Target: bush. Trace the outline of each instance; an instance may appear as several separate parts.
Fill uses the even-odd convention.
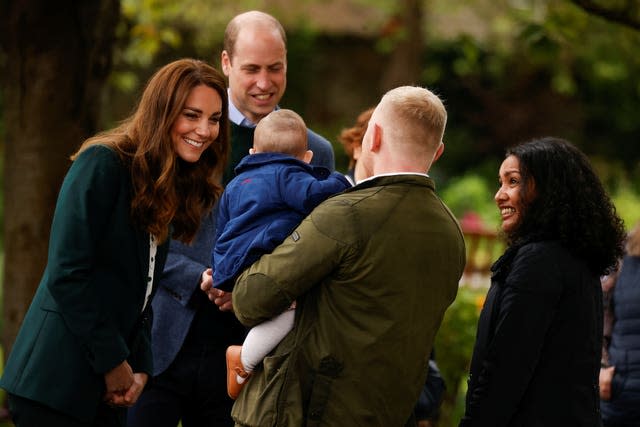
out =
[[[468,212],[475,212],[479,214],[484,224],[488,228],[495,228],[499,220],[498,210],[494,201],[494,193],[489,187],[488,183],[479,175],[470,173],[458,178],[454,178],[449,184],[441,193],[441,197],[456,216],[457,218],[461,218]]]
[[[446,390],[441,409],[441,416],[438,426],[443,427],[456,427],[464,412],[464,400],[466,392],[466,380],[468,376],[469,366],[474,345],[479,314],[483,304],[487,289],[483,287],[477,288],[462,285],[459,289],[456,299],[446,312],[435,342],[436,360],[446,384]]]
[[[611,196],[619,216],[624,220],[625,228],[629,231],[640,219],[640,196],[636,193],[628,186],[622,186]]]

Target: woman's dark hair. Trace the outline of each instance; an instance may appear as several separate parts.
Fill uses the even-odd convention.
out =
[[[522,221],[514,231],[507,236],[510,244],[533,240],[552,239],[560,240],[566,248],[579,257],[584,259],[594,273],[607,274],[614,269],[617,261],[623,255],[625,234],[623,222],[618,216],[614,206],[586,155],[566,140],[549,137],[523,143],[508,149],[506,155],[518,157],[522,179],[521,192],[521,200],[532,200],[525,205]],[[532,179],[534,185],[535,197],[531,198],[526,192]]]

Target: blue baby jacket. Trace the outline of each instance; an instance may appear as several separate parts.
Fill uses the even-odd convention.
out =
[[[212,256],[214,286],[226,291],[232,290],[236,277],[262,255],[270,252],[286,238],[295,228],[316,206],[329,197],[351,186],[342,173],[332,172],[325,168],[310,165],[290,156],[278,153],[259,153],[244,157],[235,169],[236,177],[230,181],[221,197],[217,217],[216,242]]]

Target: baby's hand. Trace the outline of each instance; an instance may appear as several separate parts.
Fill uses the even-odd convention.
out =
[[[232,300],[232,296],[231,292],[225,292],[219,289],[213,288],[212,270],[209,268],[203,272],[202,276],[202,280],[200,286],[201,290],[205,292],[210,300],[216,304],[221,311],[233,311]]]
[[[209,292],[213,287],[212,269],[208,268],[202,273],[200,286],[201,290],[208,294]]]

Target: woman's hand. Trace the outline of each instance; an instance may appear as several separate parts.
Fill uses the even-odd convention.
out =
[[[134,381],[133,371],[127,361],[125,360],[104,375],[106,388],[106,393],[124,393],[131,387]]]
[[[133,373],[134,380],[130,388],[123,392],[114,392],[105,394],[104,401],[111,406],[130,407],[136,403],[144,388],[148,380],[148,375],[145,373]]]
[[[123,400],[125,393],[131,388],[135,381],[133,372],[127,361],[125,360],[105,374],[104,375],[106,390],[103,400],[109,404],[116,406],[120,405]]]

